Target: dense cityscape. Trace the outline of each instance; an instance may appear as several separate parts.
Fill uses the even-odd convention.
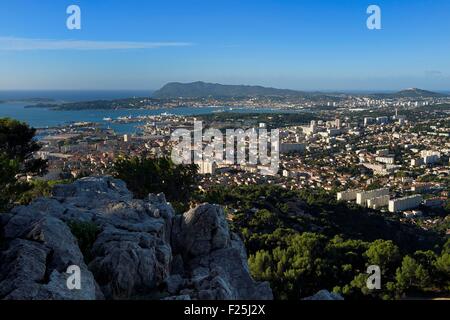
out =
[[[270,108],[280,107],[279,113],[241,114],[233,113],[234,104],[228,105],[228,101],[216,100],[215,104],[225,106],[212,115],[202,116],[177,116],[169,114],[132,118],[106,119],[112,123],[134,123],[141,128],[140,133],[119,135],[111,129],[98,127],[96,123],[75,123],[67,126],[37,130],[43,145],[37,156],[49,161],[49,173],[43,178],[55,180],[106,174],[116,158],[121,155],[134,156],[146,155],[154,157],[169,156],[174,142],[170,140],[171,133],[180,128],[193,128],[193,121],[201,120],[216,128],[237,128],[264,127],[278,117],[278,123],[286,123],[280,130],[280,142],[281,164],[279,172],[269,175],[262,165],[215,163],[201,165],[200,172],[203,176],[197,188],[204,190],[218,184],[226,185],[273,184],[289,189],[320,188],[337,193],[337,200],[352,201],[375,210],[386,211],[411,219],[418,218],[425,228],[445,222],[438,212],[447,205],[449,188],[450,122],[449,111],[450,97],[393,98],[376,100],[360,97],[347,97],[344,102],[334,103],[321,101],[328,107],[326,113],[319,107],[308,114],[302,112],[304,108],[314,108],[314,102],[305,102],[297,107],[298,115],[294,120],[291,113],[284,113],[285,105],[278,106],[274,103],[269,103]],[[257,108],[266,108],[265,103],[258,102],[250,106]],[[189,103],[180,98],[176,105],[184,105]],[[194,106],[203,102],[201,98]]]

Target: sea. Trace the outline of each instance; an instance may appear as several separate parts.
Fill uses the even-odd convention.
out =
[[[191,107],[165,108],[149,110],[145,109],[101,110],[94,110],[62,111],[38,108],[24,108],[32,103],[18,100],[37,98],[53,99],[57,102],[74,102],[98,100],[103,99],[107,100],[136,97],[147,97],[151,96],[152,91],[130,91],[123,90],[119,91],[0,91],[0,100],[15,100],[15,102],[0,103],[0,118],[7,117],[19,120],[27,123],[31,126],[37,128],[49,128],[66,125],[77,122],[94,122],[105,128],[110,128],[119,134],[131,134],[140,132],[138,127],[143,123],[112,123],[104,119],[132,116],[130,117],[157,115],[165,113],[177,115],[201,115],[220,112],[261,113],[278,113],[281,111],[267,108],[258,109],[236,108],[231,109],[226,107],[215,106],[207,107]]]

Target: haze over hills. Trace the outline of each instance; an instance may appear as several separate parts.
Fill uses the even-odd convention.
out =
[[[208,83],[199,81],[190,83],[171,82],[165,85],[160,89],[154,92],[153,97],[158,99],[179,98],[204,98],[209,97],[218,98],[241,97],[260,97],[264,96],[297,97],[339,96],[343,93],[308,92],[286,89],[281,89],[268,87],[247,85],[226,85],[214,83]],[[367,95],[382,98],[402,98],[439,97],[446,96],[443,94],[415,88],[410,88],[394,93],[378,93]]]

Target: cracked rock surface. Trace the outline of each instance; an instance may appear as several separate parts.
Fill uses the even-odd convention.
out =
[[[7,214],[0,214],[0,299],[68,299],[84,300],[105,299],[240,299],[273,299],[272,292],[268,284],[254,281],[249,274],[245,249],[239,237],[230,232],[222,207],[204,204],[181,215],[176,215],[163,194],[156,195],[152,194],[143,200],[134,199],[124,182],[110,177],[90,177],[81,179],[71,184],[56,186],[51,197],[38,199],[29,205],[17,207]],[[83,249],[69,226],[74,222],[95,225],[98,230],[87,252]],[[81,289],[70,290],[66,284],[70,275],[66,271],[72,264],[80,268]]]

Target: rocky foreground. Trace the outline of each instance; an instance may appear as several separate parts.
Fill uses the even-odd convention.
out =
[[[230,231],[223,210],[220,206],[204,204],[181,215],[176,215],[163,194],[149,196],[144,200],[134,199],[124,182],[110,177],[92,177],[79,180],[72,184],[55,186],[52,197],[38,199],[28,206],[17,207],[9,214],[0,214],[0,299],[74,299],[81,300],[108,299],[273,299],[269,283],[253,281],[249,273],[245,249],[240,238]],[[75,221],[98,226],[96,238],[88,253],[89,257],[83,255],[78,242],[68,226]],[[81,273],[81,289],[68,289],[68,266],[79,266]]]

